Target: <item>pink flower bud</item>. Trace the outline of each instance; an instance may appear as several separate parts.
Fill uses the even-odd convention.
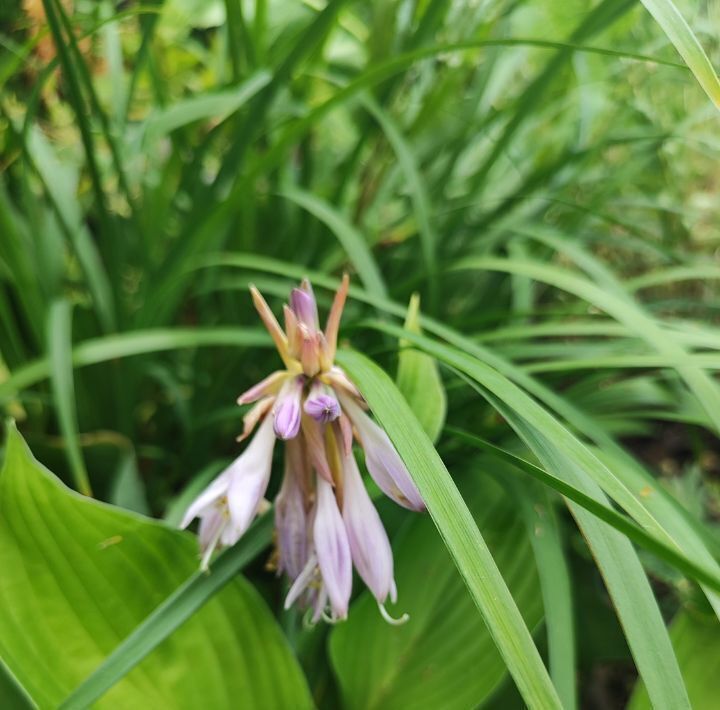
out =
[[[301,399],[303,387],[302,377],[295,377],[287,381],[278,395],[273,409],[274,425],[275,434],[281,439],[286,440],[294,438],[299,433],[301,422]]]

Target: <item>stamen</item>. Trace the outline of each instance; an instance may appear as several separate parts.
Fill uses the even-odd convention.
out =
[[[378,607],[381,615],[386,622],[393,626],[400,626],[404,624],[409,621],[410,617],[408,613],[403,613],[399,618],[395,618],[391,616],[382,603],[378,602]]]
[[[213,552],[217,546],[225,526],[224,524],[217,525],[217,530],[204,553],[201,562],[201,569],[204,573],[209,571],[209,561]]]
[[[284,604],[284,609],[287,610],[299,597],[311,583],[316,573],[317,565],[317,556],[313,553],[309,558],[304,568],[294,582],[289,591]]]
[[[317,625],[317,621],[313,620],[313,608],[308,608],[305,612],[302,619],[302,626],[304,630],[309,631],[314,629]]]
[[[334,625],[338,623],[339,619],[332,614],[328,614],[326,610],[324,609],[321,616],[324,621],[329,624]]]

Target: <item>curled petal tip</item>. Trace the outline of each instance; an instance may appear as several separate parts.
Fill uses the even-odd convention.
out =
[[[393,626],[399,626],[403,625],[409,621],[410,617],[408,613],[403,613],[400,617],[396,618],[391,616],[385,607],[384,604],[378,603],[378,607],[381,615],[384,620],[389,624]]]

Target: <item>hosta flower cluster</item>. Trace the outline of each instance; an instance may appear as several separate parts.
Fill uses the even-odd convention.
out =
[[[286,369],[274,372],[239,397],[238,404],[254,404],[244,418],[243,440],[258,428],[246,450],[201,493],[188,509],[181,526],[185,527],[195,518],[200,518],[199,535],[205,568],[215,548],[234,544],[248,528],[264,502],[276,439],[285,441],[284,478],[275,502],[278,566],[292,582],[285,604],[286,608],[296,602],[312,611],[312,621],[345,619],[351,594],[353,565],[376,598],[385,618],[385,602],[396,600],[392,553],[386,532],[366,490],[353,454],[353,439],[363,447],[368,471],[381,490],[398,504],[415,511],[425,507],[417,489],[386,433],[368,415],[363,397],[341,368],[334,364],[339,325],[350,282],[345,275],[332,305],[324,332],[320,329],[316,300],[307,279],[291,292],[289,305],[284,305],[284,331],[258,290],[251,286],[253,301],[276,346]]]

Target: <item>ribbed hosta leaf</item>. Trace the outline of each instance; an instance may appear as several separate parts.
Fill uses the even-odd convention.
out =
[[[40,708],[54,708],[162,601],[197,569],[197,546],[191,536],[144,517],[82,497],[68,489],[33,458],[14,426],[10,425],[0,489],[0,659]],[[229,708],[308,707],[312,705],[304,678],[269,610],[250,583],[237,577],[92,707],[102,708]]]
[[[351,710],[398,708],[458,710],[476,706],[489,696],[507,674],[507,669],[461,578],[431,521],[426,517],[417,517],[401,532],[394,546],[399,599],[392,613],[409,612],[410,620],[402,626],[391,626],[381,618],[373,597],[367,592],[353,605],[348,622],[333,629],[330,644],[331,661],[340,685],[345,707]],[[542,615],[542,602],[526,530],[518,516],[516,503],[480,470],[463,488],[463,494],[530,628],[538,624]]]

